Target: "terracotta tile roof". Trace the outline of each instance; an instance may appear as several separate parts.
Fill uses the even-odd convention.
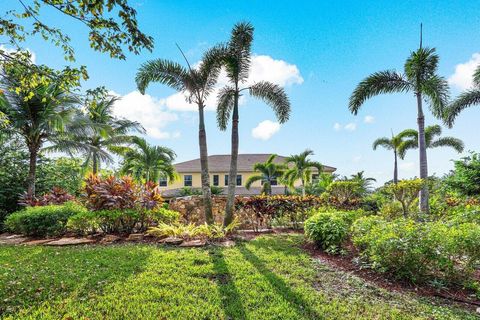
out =
[[[264,162],[272,155],[270,154],[238,154],[238,172],[252,172],[255,163]],[[208,157],[209,172],[228,172],[230,168],[230,155],[212,155]],[[188,161],[175,164],[176,171],[180,173],[200,172],[200,158]],[[285,161],[286,157],[278,155],[275,159],[275,163],[282,163]],[[334,172],[336,168],[324,165],[324,171],[329,172]]]

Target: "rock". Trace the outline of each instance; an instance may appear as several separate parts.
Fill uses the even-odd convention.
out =
[[[105,235],[100,241],[101,244],[108,244],[119,241],[121,238],[119,236],[113,235]]]
[[[480,307],[477,307],[476,310],[476,312],[480,314]]]
[[[41,239],[39,240],[35,240],[24,242],[21,244],[30,246],[46,244],[55,240],[51,239]]]
[[[93,243],[95,241],[94,240],[83,238],[61,238],[61,239],[49,242],[44,245],[53,246],[61,246],[76,245]]]
[[[186,241],[183,242],[178,246],[183,247],[200,247],[205,246],[206,242],[207,241],[203,240],[197,239],[198,240],[194,240]]]
[[[138,234],[130,234],[127,239],[127,241],[142,241],[144,239],[144,235],[140,233],[136,233]]]
[[[241,235],[235,235],[231,237],[234,238],[232,239],[239,241],[248,241],[248,237]]]
[[[0,244],[8,244],[10,245],[19,244],[29,240],[30,239],[21,235],[13,234],[14,235],[8,234],[2,234],[0,237]]]
[[[218,242],[217,244],[218,246],[227,247],[232,247],[236,245],[235,241],[231,240],[226,240],[224,241]]]
[[[182,243],[183,241],[183,239],[175,237],[167,237],[167,238],[160,240],[160,242],[171,245],[178,245]]]

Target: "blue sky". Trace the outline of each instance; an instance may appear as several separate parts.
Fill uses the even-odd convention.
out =
[[[197,130],[197,115],[173,90],[161,85],[150,86],[145,97],[135,92],[135,73],[141,63],[153,58],[164,58],[182,62],[175,42],[183,48],[191,62],[196,63],[205,49],[219,42],[228,40],[230,29],[237,21],[249,21],[256,27],[253,48],[255,67],[252,71],[252,81],[265,78],[285,86],[292,104],[291,120],[277,128],[274,115],[267,105],[248,97],[244,98],[240,112],[240,151],[244,153],[275,153],[286,155],[300,152],[307,148],[315,150],[315,160],[338,168],[338,174],[347,175],[362,170],[382,183],[392,177],[393,155],[385,150],[372,151],[371,144],[376,138],[416,126],[416,108],[414,96],[402,94],[376,97],[368,101],[357,116],[350,115],[347,107],[349,96],[357,83],[370,73],[386,69],[401,69],[410,52],[418,47],[420,22],[424,23],[424,45],[437,48],[440,58],[439,74],[451,80],[453,97],[467,86],[474,66],[480,62],[480,28],[479,1],[322,1],[172,1],[134,0],[130,3],[137,9],[140,28],[155,39],[155,50],[138,55],[128,54],[126,61],[111,60],[107,55],[91,51],[86,39],[87,31],[79,24],[47,10],[42,19],[62,28],[70,35],[77,54],[77,63],[88,66],[90,78],[84,85],[85,89],[102,85],[124,97],[117,109],[117,113],[141,121],[149,130],[148,141],[174,148],[180,161],[198,157]],[[464,139],[466,150],[480,151],[480,141],[476,132],[480,115],[480,106],[462,112],[452,130],[444,129],[444,134]],[[65,64],[61,50],[39,39],[30,39],[24,44],[36,55],[36,62],[60,68]],[[216,127],[214,111],[207,114],[207,132],[210,154],[230,153],[230,132],[220,132]],[[429,150],[429,172],[441,175],[453,167],[451,160],[461,156],[448,149]],[[417,152],[412,150],[400,164],[400,178],[406,178],[418,174]],[[16,2],[3,1],[0,5],[3,12],[14,7]],[[427,125],[441,123],[428,114]]]

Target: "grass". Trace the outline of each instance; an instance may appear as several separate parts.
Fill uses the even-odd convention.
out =
[[[210,247],[199,249],[168,248],[152,245],[89,246],[64,248],[7,246],[0,246],[0,317],[7,319],[285,319],[476,319],[475,314],[454,307],[440,306],[434,301],[398,293],[392,293],[375,287],[352,275],[334,270],[313,260],[297,246],[304,239],[299,235],[267,236],[230,248]]]

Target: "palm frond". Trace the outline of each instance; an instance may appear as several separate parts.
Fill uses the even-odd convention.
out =
[[[290,112],[290,103],[288,97],[285,92],[283,88],[278,85],[265,81],[260,82],[256,83],[249,88],[250,95],[258,98],[270,105],[273,109],[279,122],[282,123],[286,122],[289,118]]]
[[[476,88],[465,91],[460,94],[448,107],[445,112],[445,123],[450,127],[452,127],[455,120],[458,115],[465,109],[472,106],[476,105],[480,105],[480,89]]]
[[[439,147],[449,147],[453,148],[456,152],[461,153],[462,153],[464,149],[464,145],[463,141],[457,138],[451,137],[442,137],[433,142],[432,142],[431,146],[432,148]]]
[[[430,108],[434,116],[440,119],[444,117],[444,114],[448,105],[449,95],[449,89],[448,82],[442,77],[436,75],[432,75],[427,79],[422,82],[421,87],[421,91],[424,97],[428,98]]]
[[[218,97],[217,116],[217,124],[221,131],[226,130],[229,119],[234,106],[235,92],[234,88],[230,86],[226,86],[219,90]]]
[[[375,140],[372,145],[373,150],[375,150],[380,146],[384,147],[384,148],[389,150],[393,148],[392,144],[391,139],[390,139],[386,137],[382,137]]]
[[[251,175],[246,181],[245,183],[245,187],[248,191],[249,190],[251,186],[254,182],[259,181],[263,179],[263,176],[261,175]]]
[[[144,94],[148,86],[152,82],[158,82],[166,85],[178,91],[183,91],[188,89],[188,72],[184,67],[177,63],[162,59],[154,59],[142,64],[137,73],[135,80],[139,91]]]

